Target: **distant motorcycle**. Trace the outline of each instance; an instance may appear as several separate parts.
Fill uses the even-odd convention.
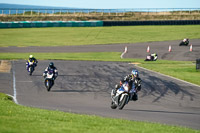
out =
[[[30,62],[27,62],[27,70],[29,73],[29,75],[33,75],[32,74],[35,69],[35,65],[34,61]]]
[[[45,74],[47,75],[44,75],[45,81],[45,85],[47,89],[47,91],[51,91],[50,90],[52,87],[54,83],[54,75],[53,71],[49,71]]]
[[[116,109],[118,106],[118,109],[122,110],[127,103],[128,105],[129,99],[130,101],[130,96],[129,92],[131,87],[130,87],[128,82],[124,82],[122,86],[116,91],[115,89],[112,89],[111,94],[111,100],[112,98],[111,107],[112,109]]]
[[[145,60],[146,61],[156,61],[158,57],[158,55],[157,54],[153,55],[155,54],[150,54],[149,56],[148,54]]]
[[[189,39],[184,39],[184,40],[180,42],[179,46],[188,46],[189,44]]]

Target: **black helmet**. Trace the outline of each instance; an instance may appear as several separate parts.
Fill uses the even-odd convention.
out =
[[[53,68],[54,67],[54,63],[52,62],[50,62],[49,65],[50,68]]]

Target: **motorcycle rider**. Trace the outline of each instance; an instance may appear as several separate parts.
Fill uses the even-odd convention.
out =
[[[33,62],[34,69],[36,67],[38,62],[36,58],[35,59],[33,55],[30,55],[28,60],[26,62],[26,68],[28,72],[29,70],[29,62]]]
[[[181,46],[182,45],[186,45],[186,47],[189,43],[189,39],[188,38],[184,38],[186,39],[183,39],[179,45]]]
[[[188,38],[184,38],[186,39],[183,39],[184,44],[185,43],[189,43],[189,39]]]
[[[47,67],[43,73],[43,77],[46,78],[48,71],[53,71],[53,78],[52,87],[54,85],[54,81],[57,77],[58,75],[58,71],[56,67],[55,67],[53,62],[50,62],[48,67]]]
[[[122,85],[126,80],[129,84],[130,87],[131,85],[131,90],[129,92],[131,97],[130,99],[134,101],[138,100],[138,97],[137,92],[141,90],[141,80],[139,76],[139,72],[137,70],[133,69],[130,75],[125,76],[120,82],[120,85],[116,85],[115,89],[116,88],[115,94],[116,92]]]
[[[158,57],[159,56],[155,53],[151,54],[151,59],[152,61],[156,61]]]

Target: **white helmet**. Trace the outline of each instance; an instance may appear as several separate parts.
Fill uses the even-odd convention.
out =
[[[30,55],[29,58],[33,58],[33,55]]]

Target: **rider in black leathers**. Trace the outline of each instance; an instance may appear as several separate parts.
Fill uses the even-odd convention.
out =
[[[130,84],[128,85],[132,87],[129,93],[131,94],[131,98],[130,99],[135,101],[139,99],[138,98],[137,92],[141,90],[141,80],[139,76],[139,72],[138,71],[133,69],[130,75],[125,76],[120,82],[120,85],[116,85],[116,89],[115,93],[117,90],[117,88],[118,90],[125,81],[126,81]]]
[[[47,67],[43,73],[43,77],[45,78],[48,72],[49,71],[53,71],[53,78],[52,87],[54,85],[54,81],[57,77],[58,75],[58,71],[56,67],[55,67],[53,62],[50,62],[49,66]]]
[[[187,46],[189,45],[189,40],[190,39],[186,38],[182,40],[179,45],[180,46],[184,45]]]

